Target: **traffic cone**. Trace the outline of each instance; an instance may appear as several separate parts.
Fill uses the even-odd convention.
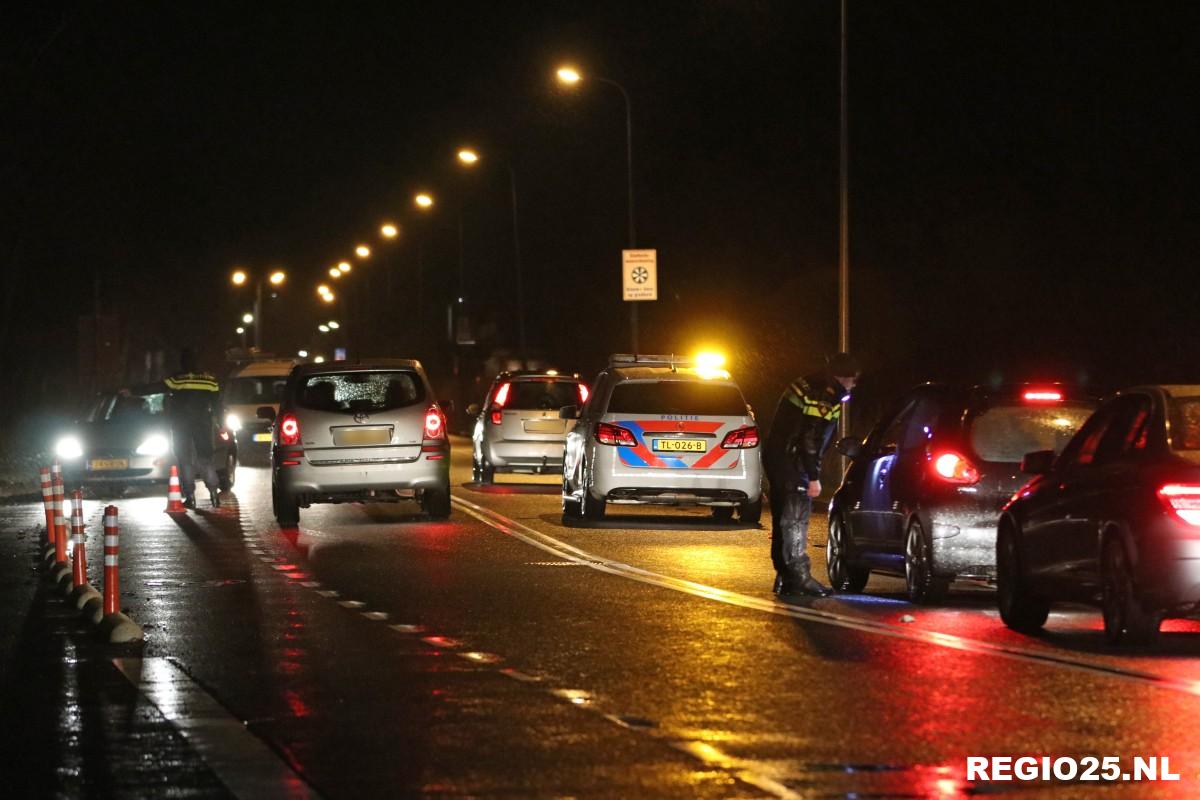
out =
[[[71,580],[71,571],[68,563],[67,544],[67,528],[64,513],[65,492],[61,472],[55,473],[52,468],[52,499],[54,519],[55,541],[54,567],[51,573],[55,581],[59,583]]]
[[[100,600],[100,594],[88,582],[87,569],[85,528],[83,518],[83,499],[81,490],[74,490],[72,497],[71,527],[73,543],[73,586],[68,595],[78,609],[82,609],[90,599]]]
[[[102,634],[111,644],[143,640],[143,630],[126,615],[120,612],[119,597],[119,540],[118,511],[116,507],[111,505],[106,508],[104,516],[104,591],[102,604],[93,599],[84,608],[85,616],[91,615],[93,621],[98,622]]]
[[[177,466],[172,465],[170,475],[168,497],[168,503],[165,509],[166,513],[186,513],[186,509],[183,504],[181,489]]]
[[[46,561],[53,561],[54,547],[54,539],[53,486],[50,467],[44,467],[40,468],[41,491],[44,505],[46,521],[46,535],[44,553]]]

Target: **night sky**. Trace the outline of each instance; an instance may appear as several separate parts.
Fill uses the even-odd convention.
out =
[[[681,3],[31,3],[4,10],[0,32],[6,97],[2,134],[3,367],[28,402],[69,393],[76,363],[76,318],[91,312],[96,284],[105,313],[119,313],[139,344],[174,352],[183,344],[201,345],[215,369],[249,300],[227,284],[232,266],[286,268],[290,284],[267,308],[267,347],[284,353],[312,343],[322,315],[312,287],[386,218],[404,225],[404,236],[354,273],[376,300],[376,351],[444,362],[446,350],[415,334],[415,253],[422,252],[430,327],[458,291],[458,217],[462,216],[466,297],[479,318],[496,320],[496,347],[515,344],[507,158],[517,177],[530,344],[564,368],[594,373],[607,353],[629,348],[617,268],[626,237],[624,114],[618,91],[592,81],[565,93],[552,80],[561,61],[621,82],[632,95],[638,240],[659,250],[661,300],[642,309],[644,351],[692,350],[699,343],[722,345],[758,406],[836,345],[838,8],[836,0]],[[1197,89],[1200,85],[1200,14],[1191,3],[850,1],[852,344],[878,391],[925,379],[1083,381],[1099,390],[1139,381],[1197,380]],[[464,142],[478,147],[486,160],[469,175],[454,165],[454,151]],[[439,198],[434,214],[418,219],[409,198],[426,188]]]

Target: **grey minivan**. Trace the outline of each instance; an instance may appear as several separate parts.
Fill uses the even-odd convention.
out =
[[[337,362],[296,366],[290,374],[277,416],[269,405],[258,409],[261,416],[272,420],[272,497],[275,516],[282,526],[298,525],[300,509],[316,503],[418,501],[427,516],[444,520],[450,513],[449,473],[450,455],[444,411],[437,402],[425,372],[416,360],[387,359],[360,363]]]

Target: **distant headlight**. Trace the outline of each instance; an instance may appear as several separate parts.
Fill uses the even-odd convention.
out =
[[[168,451],[170,446],[166,436],[159,434],[155,434],[146,438],[136,449],[136,454],[146,456],[158,456],[165,455]]]
[[[225,419],[225,427],[231,431],[236,432],[241,430],[242,426],[240,419],[235,413],[228,413]]]
[[[73,459],[81,457],[83,453],[82,443],[76,436],[66,436],[59,439],[55,446],[55,453],[61,459]]]

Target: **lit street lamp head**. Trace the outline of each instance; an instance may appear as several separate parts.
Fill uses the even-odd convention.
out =
[[[240,286],[245,284],[247,280],[247,274],[242,270],[237,270],[231,274],[231,282],[236,286]]]
[[[341,261],[337,266],[337,268],[341,273],[346,274],[350,273],[352,270],[352,266],[350,262],[346,261]]]
[[[280,270],[276,270],[271,273],[269,277],[269,281],[272,285],[277,286],[281,285],[286,280],[286,274]]]
[[[414,197],[414,201],[417,206],[422,209],[428,209],[432,207],[434,203],[432,196],[426,193],[419,193]]]
[[[393,239],[398,236],[399,230],[396,225],[389,223],[385,223],[380,227],[380,232],[383,237],[389,239]]]
[[[246,324],[250,324],[254,322],[254,318],[253,314],[249,313],[245,313],[242,317],[242,322]]]
[[[240,326],[236,328],[236,333],[240,335],[245,333],[245,328],[241,326]]]
[[[556,75],[559,82],[565,85],[573,85],[579,82],[582,78],[581,74],[574,68],[567,66],[557,69]]]
[[[331,278],[337,279],[341,277],[343,273],[338,267],[331,267],[328,272]]]
[[[464,165],[471,166],[475,165],[479,160],[479,156],[477,152],[469,148],[462,148],[457,153],[458,160]]]
[[[320,284],[316,289],[317,294],[323,296],[329,294],[331,291],[329,286],[325,284]]]
[[[329,293],[322,294],[321,298],[324,303],[330,304],[334,302],[336,298],[332,292],[327,292]]]
[[[318,325],[318,330],[323,333],[327,333],[331,330],[327,325],[323,324]]]
[[[363,259],[367,258],[371,255],[371,251],[369,247],[364,244],[360,244],[355,250],[356,255]]]

